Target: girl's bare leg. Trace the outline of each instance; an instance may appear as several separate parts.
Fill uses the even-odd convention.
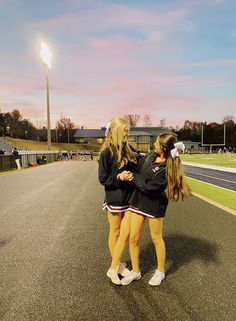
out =
[[[128,211],[129,212],[126,212],[121,222],[120,231],[120,233],[113,252],[112,258],[111,269],[115,269],[118,265],[119,263],[125,248],[127,241],[129,237],[130,229],[130,214],[132,214]]]
[[[115,214],[108,211],[109,232],[108,243],[111,256],[112,257],[113,257],[113,253],[120,233],[121,222],[123,215],[123,213],[115,213]]]
[[[154,244],[156,252],[157,264],[157,268],[160,272],[164,272],[165,270],[166,251],[165,244],[163,238],[163,218],[149,218],[149,226],[150,230],[151,238]]]
[[[132,265],[132,269],[135,273],[140,271],[139,264],[139,257],[140,247],[139,245],[140,241],[140,237],[142,228],[145,221],[145,217],[141,215],[133,213],[131,213],[130,224],[130,238],[129,240],[130,254]]]

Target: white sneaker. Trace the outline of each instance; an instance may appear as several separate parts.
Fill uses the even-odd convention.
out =
[[[130,271],[125,265],[127,264],[123,263],[120,263],[117,270],[117,273],[123,277],[125,277],[129,275]]]
[[[150,280],[149,281],[149,285],[156,286],[161,284],[162,280],[164,280],[165,276],[165,272],[161,272],[158,270],[156,270],[154,274]]]
[[[110,269],[107,271],[107,275],[111,280],[111,282],[117,285],[121,285],[121,281],[119,277],[118,276],[117,270],[115,269]]]
[[[123,285],[127,285],[131,283],[131,282],[135,280],[139,280],[141,277],[141,273],[139,272],[130,271],[128,275],[121,280],[121,284]]]

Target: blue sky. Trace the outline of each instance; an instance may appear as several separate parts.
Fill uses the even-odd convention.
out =
[[[224,116],[229,115],[236,117],[236,25],[235,20],[236,4],[235,0],[180,0],[152,1],[66,0],[37,1],[33,0],[0,0],[0,39],[1,43],[0,58],[0,107],[3,113],[18,108],[25,118],[29,118],[36,124],[46,124],[46,106],[45,73],[39,57],[40,44],[42,40],[48,43],[53,53],[53,68],[49,71],[52,128],[61,113],[75,122],[77,126],[84,126],[88,128],[99,128],[108,122],[111,118],[128,114],[150,115],[153,126],[158,125],[161,118],[166,118],[167,125],[182,126],[185,120],[208,121],[221,122]]]

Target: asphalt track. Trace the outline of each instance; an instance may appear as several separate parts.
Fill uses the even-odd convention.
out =
[[[147,283],[155,268],[155,257],[149,234],[147,224],[144,229],[141,242],[141,262],[142,278],[128,286],[114,286],[106,276],[110,261],[107,245],[107,233],[108,229],[106,215],[101,209],[103,198],[103,189],[97,181],[97,163],[93,161],[70,161],[55,163],[0,176],[0,321],[7,321],[115,321],[142,321],[236,321],[235,298],[235,245],[236,239],[235,216],[194,197],[182,203],[170,204],[165,222],[165,231],[164,236],[167,248],[167,277],[159,287],[151,287]],[[131,266],[127,252],[125,258],[129,266]]]
[[[196,166],[184,165],[185,173],[188,177],[192,178],[215,185],[221,187],[234,191],[236,191],[236,173],[224,171],[225,170],[218,170],[207,168],[200,167]]]

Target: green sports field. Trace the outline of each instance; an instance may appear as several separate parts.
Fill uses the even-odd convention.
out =
[[[187,181],[192,190],[192,191],[220,204],[236,211],[236,192],[228,190],[199,181],[191,178],[187,178]]]
[[[236,153],[228,153],[224,154],[187,154],[181,155],[181,160],[187,162],[197,163],[201,164],[212,165],[236,168]]]
[[[199,181],[191,178],[187,178],[187,180],[192,190],[192,191],[220,204],[236,211],[236,193],[232,191],[228,190]],[[181,160],[185,162],[189,162],[199,164],[211,165],[227,167],[236,168],[236,154],[185,154],[181,156]]]

